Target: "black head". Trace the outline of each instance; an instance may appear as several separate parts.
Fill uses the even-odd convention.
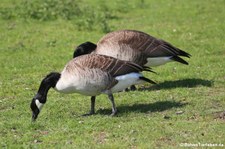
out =
[[[95,50],[97,46],[97,45],[91,42],[87,42],[80,44],[75,50],[73,55],[73,59],[74,58],[81,55],[88,54]]]
[[[37,93],[32,100],[31,105],[30,103],[30,107],[32,111],[32,121],[35,121],[37,118],[40,112],[42,107],[43,107],[44,103],[41,102],[46,101],[46,97],[41,97],[43,96]]]
[[[51,87],[55,87],[56,84],[60,78],[60,73],[53,72],[49,74],[48,74],[42,81],[39,88],[38,92],[33,98],[31,102],[30,107],[32,111],[32,121],[35,121],[37,118],[41,110],[47,99],[47,95],[48,91]]]

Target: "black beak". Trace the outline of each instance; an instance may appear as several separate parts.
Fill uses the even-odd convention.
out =
[[[40,109],[35,109],[37,110],[32,111],[32,122],[35,122],[38,116],[40,111],[38,110]]]
[[[37,120],[37,116],[33,111],[32,116],[32,122],[35,122],[36,118]]]
[[[36,99],[34,97],[30,105],[30,107],[32,111],[32,122],[34,122],[37,118],[40,112],[40,111],[37,106],[35,102]]]

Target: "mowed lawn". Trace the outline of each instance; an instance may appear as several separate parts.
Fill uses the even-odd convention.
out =
[[[7,12],[16,5],[25,0],[2,0],[0,7],[1,12],[0,25],[0,148],[101,148],[180,148],[184,146],[204,147],[210,145],[225,146],[225,117],[222,113],[225,109],[225,0],[219,0],[148,0],[134,0],[125,2],[121,0],[110,1],[106,3],[102,0],[76,1],[79,5],[89,6],[93,8],[101,6],[107,9],[96,9],[94,14],[99,13],[100,20],[93,23],[89,16],[83,21],[82,15],[76,26],[77,18],[65,19],[61,18],[49,20],[44,20],[19,17],[6,18]],[[145,76],[157,82],[156,86],[147,84],[138,86],[138,91],[114,93],[115,101],[119,112],[117,117],[110,117],[111,105],[106,95],[98,96],[96,102],[96,114],[89,117],[80,116],[90,110],[90,97],[77,94],[61,94],[51,89],[48,94],[47,102],[35,123],[31,123],[31,115],[30,104],[31,100],[36,93],[42,79],[51,71],[61,71],[66,63],[72,58],[74,48],[81,43],[88,41],[96,42],[107,32],[121,29],[133,29],[142,31],[169,42],[192,55],[191,59],[184,59],[190,62],[188,66],[177,63],[169,63],[163,66],[154,68],[155,74],[144,72]],[[101,19],[101,11],[106,15]]]

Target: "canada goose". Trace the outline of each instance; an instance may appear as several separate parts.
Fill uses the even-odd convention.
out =
[[[162,65],[168,62],[176,61],[184,64],[188,65],[188,62],[178,56],[182,56],[190,58],[190,54],[175,47],[169,43],[163,40],[158,39],[143,32],[134,30],[122,30],[118,31],[115,31],[107,34],[100,39],[96,45],[90,42],[86,42],[80,45],[76,48],[72,57],[76,57],[82,55],[91,53],[105,55],[114,57],[122,60],[131,61],[142,66],[147,66],[152,67]],[[130,89],[132,90],[136,90],[136,88],[133,84]]]
[[[126,88],[131,85],[136,84],[147,82],[155,84],[154,82],[144,77],[140,72],[143,71],[151,71],[151,69],[147,67],[143,67],[131,62],[119,60],[112,57],[102,55],[89,54],[80,56],[68,62],[61,73],[53,72],[47,75],[42,81],[40,85],[39,89],[37,93],[33,98],[30,106],[32,110],[32,118],[33,122],[37,117],[46,101],[48,91],[52,86],[56,91],[64,93],[79,93],[84,95],[91,96],[91,109],[88,115],[95,114],[95,97],[100,94],[103,93],[108,95],[108,97],[112,104],[112,114],[110,115],[115,115],[117,112],[116,107],[114,102],[114,98],[112,93],[120,91]]]
[[[188,62],[178,56],[182,56],[190,58],[190,54],[175,47],[169,43],[163,40],[156,38],[145,33],[140,31],[130,30],[121,30],[119,31],[115,31],[107,34],[100,39],[96,46],[94,43],[88,42],[84,43],[80,45],[75,49],[73,57],[76,57],[85,54],[93,53],[98,54],[111,56],[122,60],[131,61],[142,66],[148,66],[150,67],[162,65],[168,62],[175,61],[188,65]]]

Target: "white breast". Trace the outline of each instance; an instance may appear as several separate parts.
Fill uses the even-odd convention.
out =
[[[78,86],[77,81],[78,83],[79,78],[75,76],[71,76],[70,74],[70,76],[64,75],[62,73],[61,77],[57,83],[55,87],[55,90],[59,91],[57,92],[68,93],[72,93],[76,92],[76,87]]]
[[[98,69],[85,69],[82,73],[81,69],[79,72],[81,73],[77,74],[75,73],[77,72],[70,73],[66,72],[62,72],[61,77],[57,83],[55,87],[56,90],[63,93],[78,93],[89,96],[95,96],[101,94],[104,89],[107,88],[107,85],[109,82],[107,73],[102,71]]]

